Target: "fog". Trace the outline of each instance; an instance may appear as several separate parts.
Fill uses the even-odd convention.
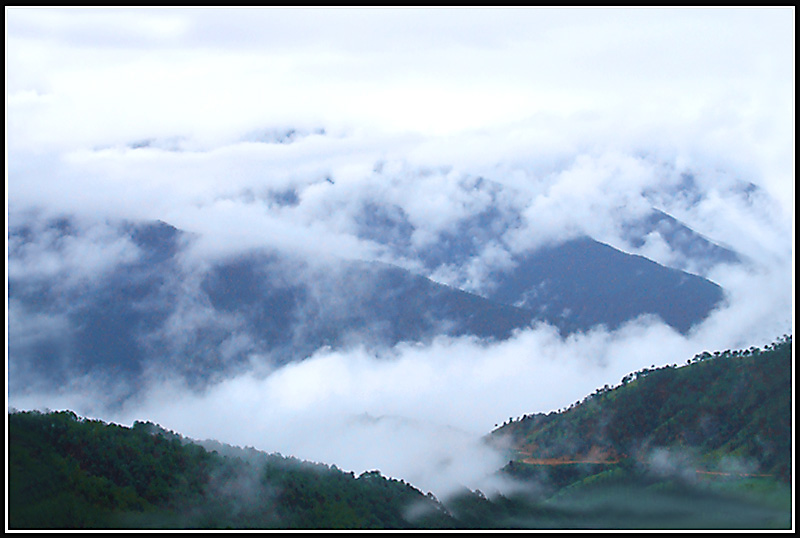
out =
[[[461,484],[485,490],[505,458],[482,444],[480,438],[510,417],[560,409],[644,366],[683,363],[699,352],[764,345],[794,328],[794,70],[792,9],[130,9],[45,9],[7,8],[6,201],[9,227],[72,215],[81,230],[66,239],[41,226],[31,240],[8,239],[8,278],[49,274],[71,288],[141,254],[113,223],[162,220],[192,235],[180,261],[189,269],[251,249],[269,248],[310,262],[318,271],[340,260],[381,260],[473,292],[485,289],[491,270],[508,265],[513,255],[547,243],[586,234],[620,249],[674,267],[701,268],[654,233],[634,245],[626,227],[656,207],[710,240],[738,252],[747,262],[701,269],[726,291],[726,303],[688,334],[679,334],[655,318],[637,319],[612,332],[600,327],[563,338],[553,327],[537,325],[501,342],[445,337],[380,349],[354,343],[343,349],[321,349],[301,361],[276,368],[267,357],[251,356],[250,367],[199,392],[153,363],[143,390],[132,397],[115,389],[114,379],[74,378],[57,391],[23,390],[8,394],[7,406],[75,410],[78,414],[124,423],[147,419],[191,438],[216,440],[362,471],[376,469],[438,494]],[[7,299],[7,377],[24,375],[12,356],[43,334],[58,338],[67,321],[29,312]],[[441,238],[462,229],[471,239],[471,250],[461,260],[431,263]],[[173,334],[214,314],[193,301],[188,280]],[[369,217],[376,206],[391,225],[377,233]]]

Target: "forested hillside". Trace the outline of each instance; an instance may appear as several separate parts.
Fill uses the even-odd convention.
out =
[[[356,476],[325,465],[245,450],[238,457],[222,456],[152,424],[138,422],[131,428],[80,418],[68,411],[49,413],[27,412],[9,414],[9,528],[229,528],[386,528],[453,527],[459,525],[438,502],[401,481],[387,479],[376,471]]]
[[[509,444],[519,462],[546,464],[571,461],[601,464],[623,462],[630,465],[643,464],[671,453],[696,473],[723,473],[735,471],[741,474],[770,476],[785,482],[791,480],[792,436],[792,337],[786,336],[765,348],[698,354],[684,365],[646,368],[625,376],[618,387],[604,387],[566,409],[552,413],[527,415],[504,425],[493,433],[493,438]]]

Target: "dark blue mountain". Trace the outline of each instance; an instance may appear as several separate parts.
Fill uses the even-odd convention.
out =
[[[723,290],[708,280],[621,252],[585,237],[518,256],[514,269],[493,275],[496,284],[490,294],[480,296],[442,284],[395,266],[372,262],[340,261],[325,267],[276,252],[250,251],[194,269],[180,262],[188,236],[166,223],[120,223],[115,230],[138,248],[139,255],[83,280],[71,281],[67,275],[16,275],[9,279],[9,370],[13,375],[11,390],[23,388],[31,375],[58,384],[78,375],[131,379],[133,387],[143,376],[161,371],[175,373],[198,385],[259,361],[276,364],[301,360],[323,346],[338,348],[356,345],[380,347],[405,342],[425,342],[438,335],[467,336],[501,340],[539,320],[554,324],[564,334],[601,325],[612,328],[643,314],[657,315],[679,331],[687,331],[723,300]],[[13,227],[9,233],[9,264],[14,263],[43,227]],[[79,235],[81,228],[64,219],[50,223],[45,235],[55,238]]]
[[[174,311],[175,297],[178,292],[174,285],[174,278],[180,268],[175,258],[180,248],[181,232],[162,221],[140,224],[122,223],[119,232],[129,238],[139,249],[140,254],[136,260],[120,264],[91,278],[69,282],[69,275],[57,275],[8,278],[8,302],[14,306],[10,314],[28,320],[21,323],[24,327],[32,325],[34,336],[20,335],[9,329],[9,369],[21,374],[9,383],[25,385],[31,374],[39,381],[61,384],[76,376],[91,373],[133,379],[141,374],[152,351],[147,339],[162,326]],[[51,222],[46,232],[59,232],[61,238],[80,233],[79,227],[72,225],[67,218]],[[33,240],[31,227],[21,227],[9,231],[9,244],[24,245],[26,239]],[[56,328],[37,331],[36,321],[56,318],[59,322]],[[14,255],[9,251],[9,263],[14,263]],[[50,245],[57,252],[57,245]]]
[[[487,296],[494,301],[530,310],[539,319],[551,322],[567,333],[600,325],[613,329],[625,322],[644,314],[656,315],[669,325],[684,333],[705,317],[724,300],[723,290],[717,285],[701,277],[662,266],[644,257],[627,254],[587,237],[581,237],[561,243],[544,247],[517,257],[514,269],[493,274],[494,287]]]
[[[354,344],[392,345],[404,341],[423,341],[440,334],[457,336],[469,334],[485,338],[506,339],[515,330],[531,323],[530,312],[513,306],[496,303],[485,298],[443,285],[391,265],[365,262],[340,262],[335,269],[319,271],[295,261],[292,269],[286,267],[286,261],[272,254],[250,253],[218,265],[209,271],[202,283],[202,290],[215,310],[243,319],[251,339],[258,342],[260,350],[270,350],[281,358],[303,356],[323,346],[339,347]],[[287,278],[287,271],[300,271],[308,276],[302,279]]]
[[[165,223],[122,224],[118,231],[139,247],[139,257],[72,284],[65,275],[16,276],[9,279],[9,300],[18,322],[10,324],[9,365],[15,376],[13,389],[24,387],[30,375],[53,384],[65,383],[74,376],[87,375],[137,380],[146,374],[163,370],[181,375],[191,382],[202,383],[249,364],[253,356],[275,364],[304,359],[321,347],[386,346],[405,341],[422,342],[439,335],[471,335],[493,339],[507,339],[515,329],[527,326],[531,321],[530,312],[452,288],[394,266],[368,262],[337,262],[335,268],[322,268],[272,252],[252,251],[215,263],[204,269],[189,269],[178,261],[186,235]],[[11,230],[14,245],[34,240],[32,227]],[[48,234],[80,234],[80,228],[52,222]],[[54,330],[30,330],[31,326],[53,318],[61,321]]]

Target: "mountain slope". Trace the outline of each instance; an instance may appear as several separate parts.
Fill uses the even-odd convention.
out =
[[[604,464],[624,461],[636,465],[679,465],[689,472],[733,472],[771,476],[782,481],[791,480],[792,442],[792,340],[789,336],[766,348],[697,355],[684,366],[644,369],[623,378],[622,385],[613,389],[605,387],[563,412],[530,415],[504,425],[492,433],[493,438],[511,447],[518,462],[546,465],[567,461]]]
[[[240,317],[252,332],[251,337],[268,349],[284,348],[286,352],[303,356],[325,345],[339,347],[352,343],[393,345],[402,341],[423,341],[440,334],[455,335],[473,335],[485,338],[504,339],[515,329],[527,326],[532,318],[530,312],[440,284],[397,267],[379,263],[343,262],[321,270],[300,262],[293,262],[290,268],[284,259],[251,252],[217,265],[203,278],[202,289],[215,310]],[[287,278],[288,274],[304,273],[304,278]]]
[[[249,363],[253,358],[279,364],[302,359],[324,346],[390,346],[400,342],[424,342],[438,335],[467,335],[500,340],[536,321],[549,322],[567,333],[601,324],[611,328],[643,314],[656,314],[678,330],[685,331],[705,317],[723,299],[722,289],[707,280],[620,252],[586,237],[524,255],[515,269],[497,276],[498,285],[490,295],[478,296],[387,264],[334,260],[324,264],[274,251],[253,250],[195,265],[184,263],[190,236],[163,222],[87,225],[67,219],[11,227],[9,234],[9,363],[13,390],[30,387],[33,378],[56,386],[83,374],[136,382],[152,369],[176,373],[201,385]]]
[[[743,262],[741,256],[732,250],[713,242],[699,234],[672,216],[660,210],[654,209],[648,214],[640,219],[626,223],[624,235],[634,248],[641,248],[651,236],[656,236],[663,240],[677,256],[673,256],[676,263],[671,267],[696,273],[702,275],[706,275],[710,269],[719,264],[734,264]]]
[[[28,386],[31,373],[54,384],[64,383],[68,377],[88,374],[136,381],[150,367],[176,372],[199,384],[237,368],[255,355],[278,364],[302,359],[324,346],[376,345],[390,346],[403,341],[424,341],[441,334],[503,339],[532,322],[530,312],[459,290],[387,264],[337,261],[324,266],[274,252],[250,251],[195,268],[180,261],[187,236],[164,222],[139,225],[125,224],[116,231],[134,255],[82,277],[64,260],[65,270],[36,273],[17,270],[9,279],[10,328],[9,365],[15,374],[12,389]],[[91,240],[91,234],[65,222],[38,232],[40,246],[33,230],[13,229],[11,263],[26,264],[26,249],[67,260],[70,246]]]
[[[9,481],[8,512],[10,529],[131,528],[154,529],[194,528],[211,529],[225,528],[368,529],[456,528],[461,525],[433,498],[402,482],[385,478],[376,471],[356,476],[328,466],[252,451],[229,449],[235,456],[221,456],[151,423],[138,422],[131,428],[80,418],[70,412],[47,413],[26,412],[9,414]]]
[[[587,329],[600,324],[612,329],[629,320],[643,314],[654,314],[679,331],[686,332],[695,324],[706,317],[725,298],[722,289],[717,285],[701,277],[665,267],[643,257],[627,254],[587,237],[581,237],[558,244],[546,246],[518,257],[514,269],[493,275],[495,286],[487,296],[495,301],[513,305],[533,311],[538,318],[552,322],[567,332]]]

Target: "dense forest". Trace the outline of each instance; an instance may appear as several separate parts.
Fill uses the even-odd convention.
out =
[[[110,528],[120,527],[193,528],[375,528],[454,527],[457,523],[436,501],[403,482],[384,478],[377,470],[356,476],[331,467],[286,457],[227,447],[236,457],[212,451],[150,423],[136,422],[132,428],[81,418],[68,411],[46,413],[26,412],[9,414],[9,520],[11,528]]]
[[[182,529],[186,528],[337,529],[688,528],[790,528],[792,499],[792,381],[791,336],[761,349],[700,354],[680,367],[649,368],[627,375],[618,387],[606,387],[558,413],[528,415],[511,421],[487,436],[487,442],[504,445],[511,461],[497,473],[509,483],[504,493],[467,490],[442,500],[374,470],[357,475],[332,466],[215,443],[199,444],[149,422],[137,422],[130,427],[82,418],[71,412],[11,411],[8,416],[8,527],[14,529],[135,528]]]
[[[493,437],[509,443],[519,460],[528,462],[558,460],[606,462],[627,461],[632,465],[668,451],[690,455],[699,472],[724,472],[738,462],[742,474],[761,474],[786,482],[791,479],[792,443],[792,340],[789,335],[763,348],[698,354],[680,367],[676,365],[646,368],[625,376],[616,388],[605,386],[565,410],[553,413],[526,415],[517,420],[511,420],[493,433]]]

